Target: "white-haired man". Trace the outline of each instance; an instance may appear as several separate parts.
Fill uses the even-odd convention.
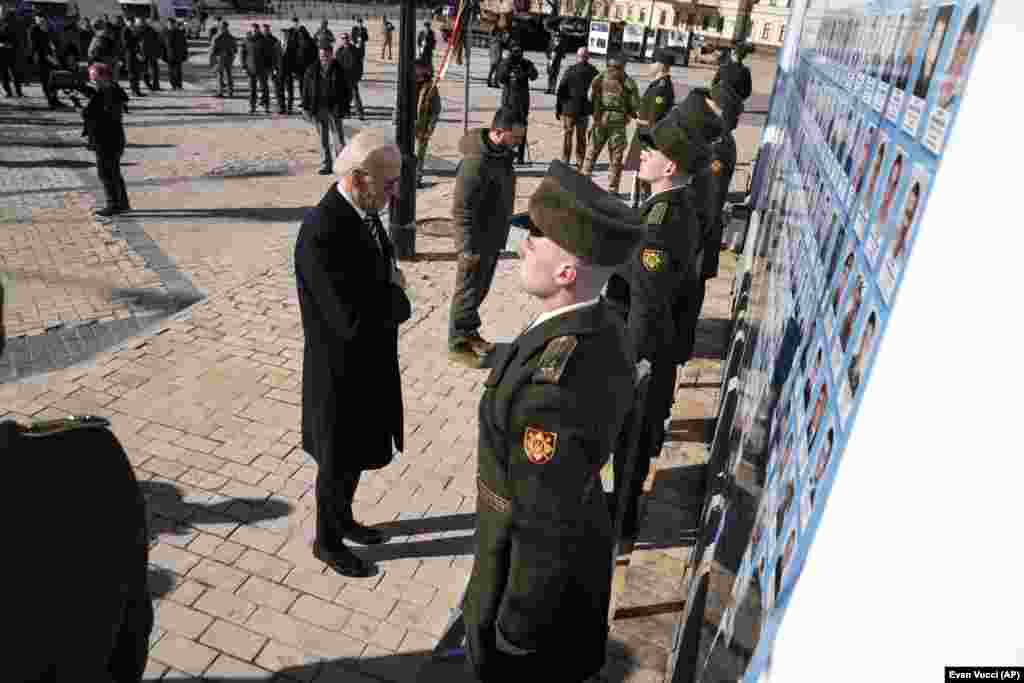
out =
[[[585,158],[589,117],[593,110],[589,97],[591,83],[599,72],[589,61],[590,56],[587,48],[581,47],[577,52],[577,63],[567,70],[559,84],[556,95],[556,119],[562,120],[564,133],[562,162],[569,164],[573,156],[573,140],[575,136],[577,166],[582,167]]]
[[[305,338],[303,373],[302,420],[303,447],[319,465],[316,487],[317,516],[314,555],[343,576],[364,577],[372,574],[374,569],[342,543],[344,538],[366,545],[385,541],[380,531],[356,523],[351,504],[362,471],[386,466],[403,447],[403,410],[398,360],[398,326],[410,317],[411,307],[404,292],[405,280],[396,265],[393,248],[377,214],[397,192],[402,167],[401,154],[393,142],[380,131],[368,130],[355,135],[333,163],[338,180],[331,185],[317,206],[306,214],[298,236],[295,253],[296,280]]]

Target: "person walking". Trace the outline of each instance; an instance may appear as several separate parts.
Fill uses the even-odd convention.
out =
[[[582,683],[602,670],[607,653],[614,537],[598,474],[613,449],[633,401],[635,369],[619,321],[598,294],[613,268],[627,259],[642,234],[639,216],[558,159],[529,200],[529,235],[521,244],[520,286],[544,311],[522,334],[495,352],[479,407],[478,467],[474,563],[464,601],[467,655],[478,681],[558,681]]]
[[[139,21],[139,47],[142,59],[146,84],[150,91],[161,91],[159,60],[162,54],[163,47],[160,35],[148,22],[143,16]]]
[[[112,80],[112,71],[108,64],[98,62],[89,67],[89,74],[92,85],[86,88],[89,100],[82,113],[89,140],[93,146],[96,159],[97,172],[103,186],[106,199],[105,207],[95,212],[97,216],[108,217],[130,210],[125,182],[121,170],[121,160],[126,144],[123,116],[129,98],[117,83]]]
[[[17,50],[18,44],[16,18],[14,10],[8,8],[0,21],[0,81],[7,97],[23,97],[21,73],[17,63],[19,56]]]
[[[497,69],[503,58],[503,53],[506,40],[506,33],[500,29],[496,27],[492,29],[489,45],[490,70],[488,74],[487,83],[489,87],[495,88],[499,87],[495,79]]]
[[[50,85],[50,76],[57,62],[55,45],[45,17],[37,14],[35,23],[29,34],[33,58],[37,66],[40,83],[43,93],[46,98],[51,109],[56,109],[63,106],[57,97],[57,93]]]
[[[387,540],[379,530],[357,523],[351,507],[362,472],[386,467],[404,447],[402,388],[398,355],[398,327],[411,317],[411,306],[405,292],[406,280],[396,264],[393,247],[378,214],[397,195],[402,163],[400,151],[381,130],[365,130],[356,135],[336,160],[334,171],[338,175],[317,206],[305,214],[295,246],[295,273],[304,337],[302,400],[302,446],[317,464],[314,556],[342,576],[365,577],[373,573],[372,567],[342,542],[346,539],[366,546]]]
[[[168,65],[168,79],[172,90],[183,90],[183,81],[182,66],[188,56],[188,43],[186,33],[174,18],[167,18],[167,26],[162,36],[163,42],[163,56]]]
[[[395,26],[386,16],[383,21],[383,30],[384,34],[381,55],[381,59],[385,60],[385,52],[387,56],[386,59],[390,62],[393,58],[393,35],[395,30]]]
[[[524,164],[527,143],[528,121],[530,106],[529,82],[537,79],[539,74],[532,61],[523,57],[523,51],[518,42],[512,41],[509,45],[510,57],[499,65],[495,78],[497,83],[503,88],[501,106],[510,108],[518,112],[524,123],[523,136],[519,144],[516,160],[518,164]]]
[[[229,97],[234,97],[233,65],[238,48],[236,39],[230,32],[227,21],[221,21],[220,29],[211,42],[211,60],[216,69],[218,80],[218,91],[215,97],[224,97],[225,88]]]
[[[561,68],[561,64],[565,54],[564,42],[560,34],[554,33],[551,38],[549,47],[547,53],[547,94],[555,94],[555,90],[558,83]]]
[[[423,172],[428,145],[435,129],[441,113],[441,100],[433,76],[432,65],[423,61],[416,61],[415,66],[415,74],[417,86],[416,97],[417,106],[416,111],[415,136],[417,144],[416,152],[417,164],[417,188],[423,188]]]
[[[355,112],[359,119],[365,121],[365,114],[359,88],[359,82],[362,77],[363,69],[363,63],[358,49],[352,42],[348,34],[344,32],[341,36],[341,45],[336,54],[336,59],[341,66],[351,96],[355,106]]]
[[[620,53],[608,55],[606,71],[595,77],[592,86],[592,98],[594,122],[585,162],[582,171],[583,175],[591,176],[597,159],[607,143],[610,160],[609,185],[607,190],[618,195],[623,164],[623,156],[626,149],[626,129],[631,119],[635,118],[639,103],[639,94],[636,84],[625,72],[625,57]]]
[[[321,148],[321,167],[319,173],[323,175],[331,175],[334,155],[332,151],[332,137],[334,141],[333,149],[341,150],[345,145],[343,117],[348,115],[351,97],[342,68],[334,58],[330,44],[324,40],[319,51],[319,62],[309,66],[303,78],[302,97],[303,116],[315,126],[320,136]]]
[[[269,76],[268,63],[268,47],[260,28],[259,24],[253,23],[250,32],[243,41],[241,51],[241,59],[249,80],[249,114],[255,114],[257,103],[257,91],[259,91],[258,100],[265,112],[269,114],[269,91],[268,80]]]
[[[490,128],[470,129],[457,145],[462,158],[457,169],[452,211],[455,243],[458,256],[448,335],[449,360],[458,364],[477,369],[495,346],[480,336],[481,319],[478,311],[490,289],[500,252],[507,242],[515,195],[515,179],[513,161],[514,148],[525,131],[525,120],[520,110],[502,106],[495,114]]]
[[[575,157],[578,169],[583,167],[586,151],[589,122],[593,107],[589,97],[591,84],[599,72],[590,62],[590,55],[586,47],[580,47],[577,52],[577,63],[567,70],[559,84],[556,94],[556,120],[561,120],[563,127],[563,147],[562,162],[568,165],[574,157],[573,149],[575,139]]]
[[[265,43],[266,59],[266,67],[268,75],[273,84],[275,98],[278,113],[283,114],[287,113],[284,94],[283,63],[283,48],[281,42],[272,32],[270,24],[263,23],[263,38]]]

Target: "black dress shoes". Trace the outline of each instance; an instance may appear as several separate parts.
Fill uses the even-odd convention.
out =
[[[319,543],[314,543],[313,555],[340,575],[348,577],[362,578],[373,576],[375,572],[373,567],[346,548],[329,551],[322,548]]]
[[[385,542],[386,538],[379,530],[356,523],[352,526],[343,532],[343,538],[353,541],[362,545],[377,545]]]

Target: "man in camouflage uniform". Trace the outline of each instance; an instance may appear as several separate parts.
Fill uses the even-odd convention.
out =
[[[437,88],[433,80],[432,63],[420,60],[415,63],[417,89],[416,102],[417,102],[415,132],[417,144],[416,154],[417,160],[417,188],[423,187],[423,171],[427,149],[441,112],[441,102]]]
[[[593,105],[593,127],[582,174],[591,177],[595,163],[607,143],[610,157],[609,192],[618,193],[622,170],[624,153],[627,145],[626,128],[631,119],[635,118],[640,100],[637,85],[625,72],[625,58],[621,53],[608,56],[606,71],[596,77],[591,85],[591,97]]]

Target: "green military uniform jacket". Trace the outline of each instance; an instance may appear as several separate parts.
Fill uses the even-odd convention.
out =
[[[608,77],[608,72],[606,71],[595,77],[591,85],[591,100],[593,104],[593,113],[595,125],[600,125],[624,127],[628,124],[630,119],[635,117],[640,104],[639,92],[634,80],[624,73],[622,81]]]
[[[666,75],[658,78],[650,83],[643,96],[639,108],[639,118],[648,122],[652,126],[663,118],[675,105],[675,93],[671,77]]]
[[[480,405],[476,557],[464,605],[469,651],[477,675],[481,681],[581,681],[602,669],[607,644],[612,552],[612,527],[597,473],[610,454],[633,400],[633,371],[621,324],[603,300],[553,317],[528,330],[509,345],[499,345]],[[514,656],[496,649],[498,627],[506,641],[530,653]]]
[[[674,307],[680,298],[689,296],[697,278],[702,237],[689,186],[681,186],[652,196],[641,209],[648,230],[629,260],[618,268],[609,281],[606,291],[607,298],[626,314],[628,339],[637,360],[646,359],[652,362],[673,349],[677,341]]]

